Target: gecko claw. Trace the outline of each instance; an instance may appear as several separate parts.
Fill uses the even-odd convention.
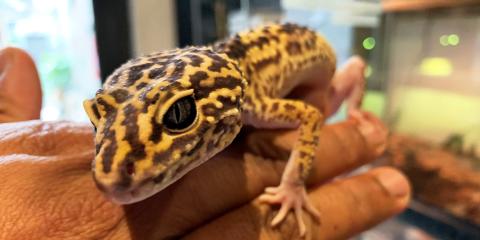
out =
[[[286,184],[282,184],[277,187],[270,187],[265,189],[265,193],[259,197],[260,202],[264,203],[273,204],[281,204],[281,208],[272,221],[270,226],[275,227],[283,221],[286,217],[289,211],[293,209],[298,226],[299,232],[301,237],[304,237],[306,233],[306,226],[302,214],[304,209],[311,214],[315,221],[320,222],[320,215],[318,211],[312,204],[309,199],[304,186],[302,185]]]

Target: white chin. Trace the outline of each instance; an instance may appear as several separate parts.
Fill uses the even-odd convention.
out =
[[[217,151],[206,157],[202,159],[197,160],[181,172],[177,174],[166,182],[164,182],[160,185],[149,182],[134,190],[126,191],[114,191],[105,193],[108,198],[115,203],[124,205],[128,204],[132,204],[146,199],[159,192],[178,180],[186,174],[201,164],[209,159],[219,151]]]
[[[109,199],[113,202],[123,205],[132,204],[147,199],[159,191],[154,191],[154,187],[153,184],[147,184],[138,189],[134,190],[126,191],[118,191],[105,193],[108,199]]]

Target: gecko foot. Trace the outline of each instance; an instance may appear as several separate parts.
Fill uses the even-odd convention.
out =
[[[313,206],[308,198],[304,185],[294,184],[287,184],[283,183],[276,187],[269,187],[265,189],[265,193],[260,196],[259,199],[261,202],[271,204],[281,204],[281,207],[279,211],[272,221],[270,226],[274,227],[283,221],[291,209],[293,210],[298,224],[300,235],[302,237],[304,237],[306,232],[306,226],[303,220],[302,215],[303,208],[314,217],[317,222],[320,222],[320,215],[316,208]]]

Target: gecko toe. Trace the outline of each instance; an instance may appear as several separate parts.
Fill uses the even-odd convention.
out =
[[[306,227],[305,223],[303,219],[302,213],[303,213],[302,205],[301,204],[297,204],[294,209],[296,220],[298,224],[298,226],[299,232],[301,237],[304,237],[306,233]]]
[[[267,187],[265,190],[266,193],[273,194],[277,194],[280,190],[279,188],[275,187]]]
[[[263,203],[274,204],[276,204],[281,203],[282,197],[281,195],[277,195],[268,193],[264,193],[259,197],[259,201]]]
[[[271,223],[271,226],[274,227],[281,223],[287,216],[290,210],[292,210],[298,225],[298,229],[301,237],[305,236],[306,232],[306,225],[303,218],[303,213],[304,209],[308,213],[313,217],[315,221],[320,222],[320,215],[318,211],[312,204],[309,200],[304,186],[285,184],[281,184],[280,186],[274,187],[266,188],[264,194],[260,196],[259,200],[271,204],[281,204],[281,207],[278,213],[276,214]]]
[[[281,223],[286,217],[288,213],[291,208],[291,205],[287,203],[288,204],[284,203],[280,209],[280,210],[274,218],[271,223],[271,226],[274,227]]]

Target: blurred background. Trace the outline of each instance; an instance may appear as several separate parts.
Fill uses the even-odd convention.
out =
[[[35,60],[40,73],[44,95],[44,103],[41,116],[43,120],[60,120],[88,121],[81,104],[84,99],[92,97],[103,81],[114,69],[130,58],[151,52],[191,45],[209,44],[252,26],[274,21],[289,21],[305,25],[322,33],[332,44],[337,54],[339,66],[354,54],[362,56],[368,63],[365,73],[367,88],[363,108],[374,113],[387,123],[392,132],[386,154],[374,164],[393,165],[401,169],[411,178],[416,197],[405,213],[361,235],[357,239],[480,239],[480,1],[474,0],[211,0],[48,0],[0,0],[0,47],[16,46],[27,50]],[[340,111],[331,121],[345,118],[344,111]]]

